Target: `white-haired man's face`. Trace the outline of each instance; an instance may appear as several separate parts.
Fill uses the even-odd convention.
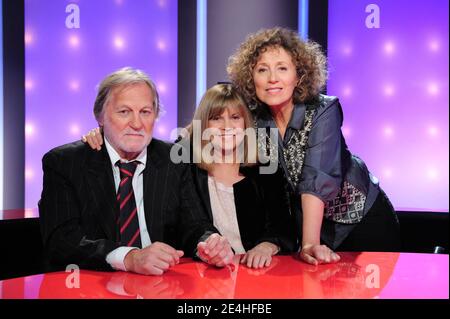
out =
[[[152,134],[155,120],[157,115],[153,105],[154,97],[151,90],[147,84],[143,83],[137,83],[124,86],[115,87],[111,92],[109,100],[105,106],[103,112],[100,117],[99,123],[103,128],[105,137],[122,158],[129,160],[136,158],[149,144],[152,138]]]

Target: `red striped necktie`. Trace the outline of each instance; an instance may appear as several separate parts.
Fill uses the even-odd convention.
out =
[[[119,168],[121,181],[120,182],[117,195],[117,199],[120,209],[120,213],[118,222],[120,233],[121,244],[125,246],[142,247],[141,242],[139,224],[136,202],[132,185],[133,176],[138,163],[137,161],[126,163],[122,163],[118,160],[117,164]]]

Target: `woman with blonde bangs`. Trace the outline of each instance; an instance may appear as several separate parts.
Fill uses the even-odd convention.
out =
[[[189,142],[194,141],[195,123],[201,123],[201,133],[207,133],[203,137],[211,137],[203,139],[200,147],[193,145],[193,155],[201,159],[200,163],[192,166],[193,179],[206,211],[221,235],[228,239],[236,254],[245,254],[241,261],[250,267],[259,268],[270,265],[271,256],[279,252],[290,252],[295,249],[294,232],[284,197],[283,182],[279,174],[269,175],[260,175],[256,161],[257,147],[254,135],[254,122],[251,114],[243,99],[230,84],[219,84],[210,88],[204,95],[193,117],[193,122],[188,126]],[[274,186],[278,187],[278,192],[266,191]],[[209,148],[215,154],[208,159],[209,152]]]
[[[228,84],[218,84],[209,89],[202,98],[198,107],[195,112],[192,122],[187,127],[187,135],[193,146],[193,160],[201,168],[208,171],[213,169],[215,164],[224,164],[230,162],[244,166],[251,166],[257,164],[257,152],[256,137],[253,118],[246,105],[242,97]],[[220,117],[225,113],[230,116],[230,124],[226,131],[221,132],[221,125],[226,120]],[[202,141],[199,143],[192,143],[195,139],[194,134],[194,129],[197,129],[198,135],[197,139]],[[236,127],[235,123],[239,123]]]

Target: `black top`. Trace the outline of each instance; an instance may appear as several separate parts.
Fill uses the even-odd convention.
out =
[[[241,169],[241,173],[246,177],[233,185],[237,219],[242,243],[246,251],[250,250],[258,244],[265,241],[273,243],[280,247],[282,253],[291,252],[297,250],[297,242],[295,238],[295,225],[294,220],[290,213],[286,196],[284,184],[280,170],[276,174],[266,175],[259,174],[259,167],[246,167]],[[192,163],[191,168],[194,183],[197,191],[200,197],[203,207],[207,212],[212,224],[213,218],[209,194],[208,181],[208,173]]]

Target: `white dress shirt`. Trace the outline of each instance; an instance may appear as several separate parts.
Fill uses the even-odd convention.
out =
[[[132,161],[138,161],[138,164],[132,180],[132,184],[136,203],[142,248],[149,246],[151,242],[145,218],[143,194],[143,170],[145,169],[147,157],[147,147]],[[114,269],[119,270],[126,271],[124,263],[125,256],[133,249],[137,249],[140,247],[130,247],[122,246],[112,251],[106,256],[106,260]],[[116,194],[118,191],[120,180],[120,171],[118,166],[116,165],[117,161],[125,162],[132,162],[127,160],[121,159],[119,155],[105,137],[105,146],[111,160],[111,165],[113,172]]]

